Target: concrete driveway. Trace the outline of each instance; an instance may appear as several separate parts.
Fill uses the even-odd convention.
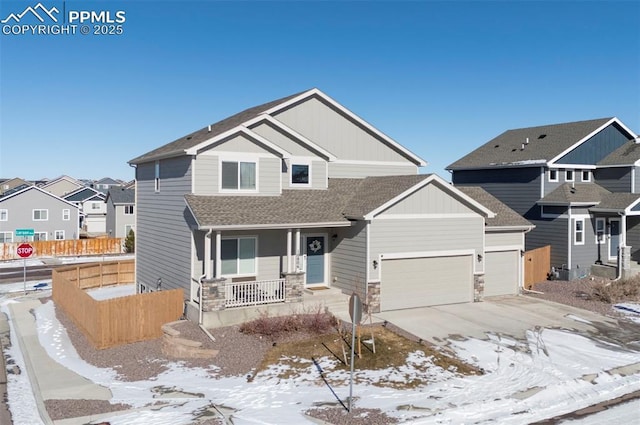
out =
[[[392,311],[374,314],[376,320],[385,320],[426,341],[442,346],[447,344],[447,339],[463,339],[467,338],[488,339],[488,335],[509,336],[518,340],[525,340],[526,330],[533,330],[537,327],[569,329],[574,330],[585,336],[624,345],[636,349],[640,348],[640,325],[607,317],[585,310],[526,296],[507,296],[490,298],[478,303],[458,304]]]

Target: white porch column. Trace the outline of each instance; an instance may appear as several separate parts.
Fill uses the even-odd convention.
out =
[[[211,230],[205,234],[204,241],[204,270],[206,279],[210,279],[212,276],[212,249]]]
[[[301,253],[300,250],[301,243],[300,234],[300,229],[296,229],[295,238],[295,249],[296,267],[296,272],[300,271],[299,268],[300,261],[299,258]]]
[[[292,246],[292,229],[287,229],[287,246],[286,250],[287,254],[287,273],[291,273],[292,271],[292,252],[291,254]]]
[[[215,264],[215,278],[217,279],[221,278],[221,231],[216,231],[216,235]]]
[[[626,214],[622,214],[621,217],[621,230],[622,242],[622,246],[627,246],[626,235],[627,218]]]

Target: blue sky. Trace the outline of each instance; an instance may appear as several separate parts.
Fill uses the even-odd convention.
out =
[[[479,1],[359,2],[69,1],[40,1],[45,7],[63,10],[126,11],[122,35],[0,35],[0,177],[51,178],[64,174],[79,178],[134,178],[134,171],[126,161],[244,109],[315,86],[429,163],[421,172],[434,172],[449,180],[446,166],[507,129],[615,116],[635,132],[640,134],[640,1],[494,2]],[[1,1],[0,19],[34,5],[39,1]]]

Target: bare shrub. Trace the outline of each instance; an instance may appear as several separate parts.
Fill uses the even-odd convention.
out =
[[[264,313],[258,318],[240,325],[240,332],[247,334],[251,334],[265,336],[275,339],[287,333],[300,332],[305,332],[313,334],[321,334],[335,329],[337,325],[338,321],[331,313],[327,313],[319,310],[308,313],[287,315],[288,316],[269,316],[268,313]]]
[[[618,281],[614,281],[606,283],[598,283],[592,290],[591,296],[595,299],[611,304],[626,301],[631,301],[640,300],[640,276],[636,276],[631,278]]]

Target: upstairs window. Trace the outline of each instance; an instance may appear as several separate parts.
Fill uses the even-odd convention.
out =
[[[584,182],[590,182],[591,180],[591,174],[590,170],[582,170],[581,175],[581,181]]]
[[[35,209],[37,210],[33,210],[33,216],[32,214],[33,221],[47,221],[48,219],[48,210],[46,209]]]
[[[572,170],[565,170],[565,180],[568,182],[573,182],[574,180],[574,171]]]
[[[574,222],[574,245],[583,245],[584,243],[584,219],[575,219]]]
[[[127,215],[132,215],[134,210],[134,206],[132,205],[125,205],[124,208],[124,214]]]
[[[155,192],[159,192],[160,190],[160,163],[159,161],[155,161],[154,178],[154,188]]]
[[[94,210],[99,210],[101,207],[101,203],[97,202],[92,202],[92,206],[91,209]]]
[[[554,169],[550,169],[548,173],[548,178],[549,182],[557,182],[558,180],[558,171]]]
[[[310,164],[291,164],[291,184],[295,186],[308,186],[310,183]]]
[[[0,209],[0,221],[8,221],[8,210],[6,209]]]
[[[256,190],[256,162],[224,161],[222,163],[221,184],[221,188],[227,190]]]
[[[70,209],[63,209],[62,212],[62,220],[65,221],[69,221],[70,219]]]

